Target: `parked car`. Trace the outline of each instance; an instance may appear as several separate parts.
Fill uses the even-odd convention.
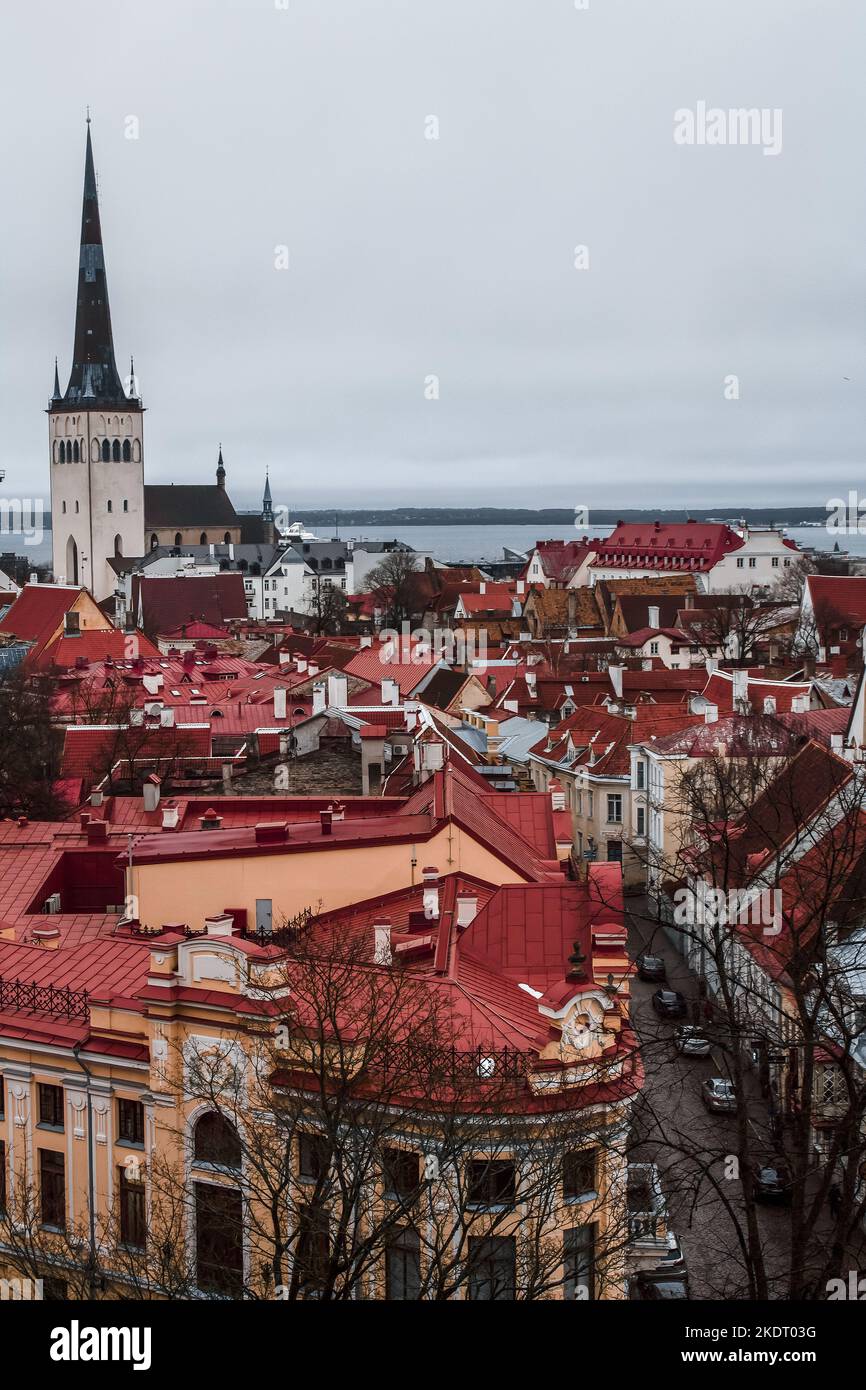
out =
[[[757,1167],[753,1176],[753,1194],[756,1201],[789,1205],[792,1199],[792,1190],[790,1170],[782,1160],[769,1159]]]
[[[704,1057],[710,1053],[710,1040],[699,1026],[692,1025],[679,1025],[674,1031],[674,1044],[677,1051],[680,1055]]]
[[[659,1271],[640,1273],[631,1280],[629,1290],[629,1300],[687,1300],[690,1296],[687,1274],[666,1273]]]
[[[652,1006],[658,1016],[662,1018],[681,1018],[686,1016],[687,1008],[684,996],[678,991],[667,989],[659,989],[652,995]]]
[[[660,957],[647,952],[643,952],[637,956],[638,975],[641,980],[652,982],[662,982],[666,980],[666,973],[664,960]]]
[[[703,1102],[708,1111],[719,1113],[730,1113],[736,1111],[736,1093],[733,1084],[727,1079],[716,1077],[706,1079],[701,1088],[701,1094]]]

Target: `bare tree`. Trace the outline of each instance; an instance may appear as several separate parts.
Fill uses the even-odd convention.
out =
[[[33,819],[56,819],[65,809],[55,789],[59,769],[62,738],[52,724],[51,707],[54,683],[50,678],[43,677],[36,681],[29,679],[20,666],[0,674],[0,815],[5,817],[25,815]]]
[[[414,552],[398,549],[385,554],[379,564],[368,573],[365,583],[366,591],[373,594],[386,626],[397,624],[413,617],[415,578],[419,571],[418,559]]]

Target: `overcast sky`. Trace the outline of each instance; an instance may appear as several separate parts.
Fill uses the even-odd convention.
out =
[[[233,501],[253,504],[269,464],[275,502],[290,505],[690,505],[779,501],[818,505],[848,486],[863,490],[866,383],[863,150],[866,7],[858,0],[610,0],[494,0],[149,0],[142,4],[57,0],[4,8],[0,57],[3,201],[0,266],[0,455],[6,497],[48,492],[46,407],[57,352],[65,388],[72,347],[87,101],[90,105],[117,358],[123,375],[132,351],[146,407],[145,470],[149,482],[210,481],[222,440]],[[675,144],[674,112],[708,107],[781,109],[782,152],[766,155],[760,146]],[[575,246],[587,246],[588,269],[575,269]],[[425,399],[425,380],[438,376],[439,399]],[[739,399],[725,399],[727,377],[738,378]],[[274,265],[286,245],[289,269]]]

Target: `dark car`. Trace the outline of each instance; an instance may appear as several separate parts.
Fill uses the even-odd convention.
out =
[[[686,1024],[677,1026],[674,1033],[674,1044],[677,1051],[680,1055],[703,1057],[709,1055],[711,1043],[709,1039],[700,1027]]]
[[[641,1273],[630,1282],[629,1295],[630,1300],[686,1300],[690,1297],[687,1275],[663,1274],[656,1271],[652,1273]]]
[[[666,973],[664,960],[660,957],[643,951],[637,958],[638,975],[641,980],[652,982],[661,982],[666,980]]]
[[[662,1018],[681,1018],[686,1016],[687,1010],[685,998],[680,992],[668,989],[659,989],[652,995],[652,1006],[658,1016]]]
[[[790,1170],[785,1163],[780,1160],[770,1159],[756,1168],[753,1177],[753,1194],[756,1201],[789,1205],[792,1199],[792,1191]]]
[[[733,1084],[725,1078],[713,1077],[708,1079],[702,1084],[701,1091],[702,1100],[707,1110],[716,1113],[731,1113],[736,1111],[736,1093]]]

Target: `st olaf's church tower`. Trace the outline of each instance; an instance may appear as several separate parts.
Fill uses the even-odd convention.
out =
[[[117,580],[108,560],[117,555],[140,556],[144,554],[143,404],[136,394],[135,376],[130,372],[130,395],[125,391],[116,367],[90,129],[88,116],[73,361],[66,390],[62,394],[56,364],[53,395],[48,408],[54,577],[59,582],[86,585],[98,602],[111,595]]]

